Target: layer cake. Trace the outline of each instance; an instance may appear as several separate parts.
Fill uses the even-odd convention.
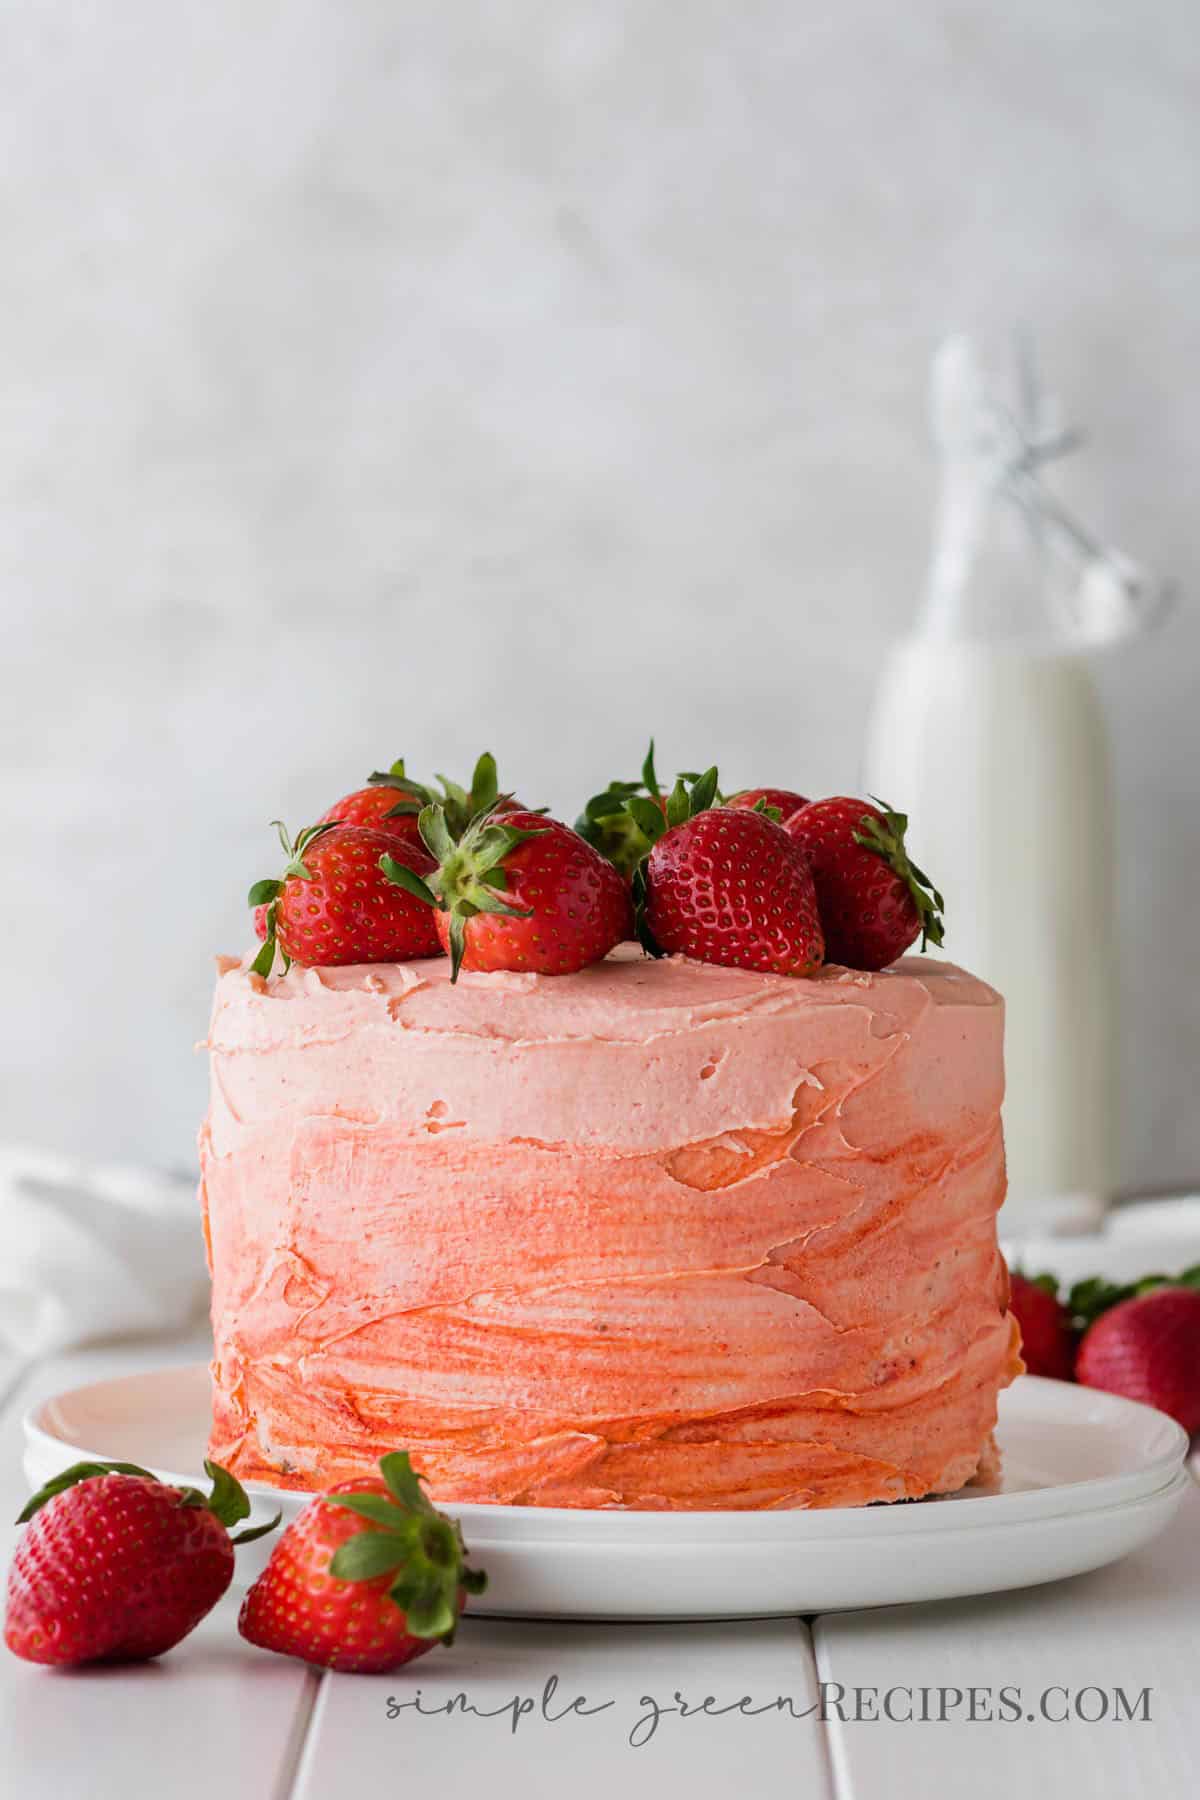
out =
[[[830,967],[804,981],[671,957],[652,962],[630,945],[573,975],[463,974],[453,987],[445,959],[291,971],[265,980],[239,961],[222,961],[209,1036],[212,1104],[202,1133],[203,1205],[213,1285],[214,1457],[243,1479],[313,1490],[372,1468],[384,1449],[407,1447],[435,1499],[557,1506],[688,1509],[847,1506],[955,1490],[991,1467],[997,1393],[1021,1368],[994,1219],[1004,1194],[1002,1002],[989,987],[947,962],[908,958],[877,974]]]

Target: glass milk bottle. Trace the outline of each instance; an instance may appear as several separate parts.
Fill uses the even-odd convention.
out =
[[[1146,628],[1162,602],[1132,563],[1089,537],[1041,482],[1041,465],[1075,447],[1077,437],[1059,427],[1038,388],[1029,351],[1022,347],[1018,401],[995,401],[968,339],[949,340],[934,359],[931,400],[942,474],[929,583],[914,635],[896,649],[882,670],[865,744],[865,788],[910,815],[913,853],[946,898],[946,954],[993,984],[1005,996],[1007,1092],[1004,1119],[1009,1169],[1008,1229],[1097,1213],[1116,1184],[1117,949],[1115,940],[1112,800],[1106,731],[1083,652]]]

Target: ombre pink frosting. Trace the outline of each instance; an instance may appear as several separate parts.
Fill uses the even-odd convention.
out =
[[[670,959],[654,962],[627,946],[577,975],[463,974],[452,988],[444,960],[301,971],[264,981],[237,962],[222,963],[210,1030],[212,1101],[202,1136],[203,1198],[213,1282],[214,1458],[245,1478],[310,1489],[368,1470],[386,1448],[407,1447],[437,1500],[644,1508],[792,1507],[858,1504],[956,1489],[987,1464],[999,1390],[1020,1368],[994,1220],[1003,1195],[1001,1001],[990,988],[948,963],[908,959],[877,975],[832,968],[801,980]]]

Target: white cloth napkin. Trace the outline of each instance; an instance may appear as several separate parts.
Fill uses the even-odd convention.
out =
[[[40,1356],[94,1340],[176,1331],[196,1316],[204,1302],[208,1284],[195,1182],[187,1177],[133,1168],[91,1165],[40,1151],[0,1147],[0,1351],[22,1359]]]

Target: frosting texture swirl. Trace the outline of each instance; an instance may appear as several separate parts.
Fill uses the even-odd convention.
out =
[[[443,961],[292,971],[267,983],[230,959],[221,964],[209,1036],[212,1098],[200,1145],[215,1338],[212,1456],[243,1478],[313,1489],[366,1470],[386,1448],[407,1447],[437,1500],[670,1509],[841,1506],[956,1489],[988,1463],[998,1390],[1020,1369],[994,1218],[1003,1196],[1001,1000],[954,965],[910,958],[877,975],[832,968],[804,981],[671,959],[652,963],[628,946],[574,976],[464,974],[452,989]]]

